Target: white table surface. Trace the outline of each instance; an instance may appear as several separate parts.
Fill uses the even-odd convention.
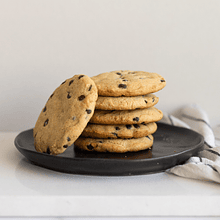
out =
[[[36,166],[30,163],[14,146],[14,139],[18,133],[0,133],[0,217],[13,217],[17,216],[24,217],[28,216],[37,217],[56,217],[54,216],[67,217],[73,216],[76,217],[97,217],[101,216],[106,217],[111,217],[115,216],[122,217],[131,216],[135,217],[174,216],[178,217],[183,216],[192,216],[196,217],[207,216],[213,217],[220,216],[220,184],[183,178],[175,176],[171,174],[163,173],[136,176],[114,177],[104,177],[66,174],[57,172]]]

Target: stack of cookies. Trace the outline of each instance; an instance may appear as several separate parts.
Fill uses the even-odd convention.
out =
[[[153,106],[160,100],[153,93],[162,89],[166,84],[165,79],[156,73],[152,73],[137,71],[113,71],[98,75],[91,78],[85,75],[76,75],[62,83],[51,95],[42,110],[35,125],[33,132],[35,149],[39,152],[54,155],[63,153],[67,148],[73,144],[79,148],[88,151],[109,152],[120,153],[143,150],[150,148],[153,144],[153,138],[152,134],[157,130],[157,126],[155,122],[160,120],[163,115],[161,111]]]
[[[157,130],[156,122],[162,119],[163,115],[161,111],[154,107],[160,99],[152,93],[154,93],[164,88],[166,84],[164,78],[157,74],[140,71],[114,71],[112,72],[103,73],[93,77],[92,78],[96,85],[98,90],[98,99],[97,99],[94,113],[81,135],[74,143],[78,148],[89,151],[107,152],[120,153],[144,150],[150,148],[153,144],[153,138],[152,134]]]

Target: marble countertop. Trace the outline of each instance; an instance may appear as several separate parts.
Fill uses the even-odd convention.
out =
[[[53,217],[58,216],[63,217],[76,216],[74,217],[85,216],[107,217],[118,216],[122,217],[131,216],[141,217],[149,216],[220,216],[220,211],[219,207],[220,201],[220,184],[178,177],[171,174],[161,173],[135,176],[113,177],[92,176],[80,175],[66,174],[50,170],[32,164],[14,147],[14,139],[18,133],[2,133],[0,135],[0,217],[15,217],[19,216],[24,217],[31,216],[37,217],[41,216],[48,217]]]

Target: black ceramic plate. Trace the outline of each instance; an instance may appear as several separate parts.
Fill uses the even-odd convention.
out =
[[[116,176],[123,175],[135,175],[159,172],[163,171],[176,165],[184,163],[189,157],[196,155],[199,151],[203,149],[204,139],[201,135],[191,130],[179,127],[172,126],[161,123],[158,123],[158,128],[154,135],[154,143],[152,149],[141,151],[134,153],[125,153],[121,154],[113,153],[106,153],[88,152],[75,149],[73,145],[67,148],[65,152],[59,155],[55,156],[37,152],[34,147],[33,130],[31,129],[20,133],[15,139],[15,145],[20,152],[29,160],[35,164],[56,171],[75,174],[100,175]]]

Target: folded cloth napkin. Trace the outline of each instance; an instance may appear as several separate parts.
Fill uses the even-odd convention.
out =
[[[208,117],[206,113],[202,108],[197,105],[193,105],[189,105],[179,109],[171,115],[164,113],[163,119],[160,122],[166,123],[174,126],[178,126],[188,128],[193,130],[203,135],[204,139],[204,149],[196,156],[190,158],[182,165],[178,165],[165,171],[169,173],[184,177],[207,181],[212,181],[220,183],[220,125],[217,126],[212,130],[211,126],[210,126]]]

